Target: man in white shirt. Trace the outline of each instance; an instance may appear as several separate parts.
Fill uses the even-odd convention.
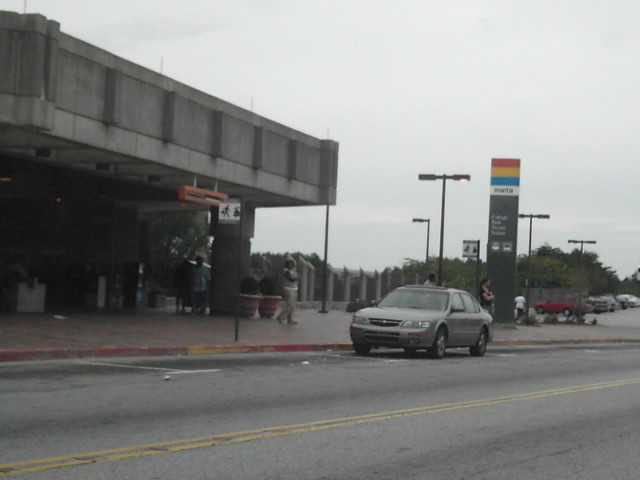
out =
[[[516,317],[517,320],[519,320],[523,317],[525,313],[526,303],[526,299],[520,293],[515,299]]]

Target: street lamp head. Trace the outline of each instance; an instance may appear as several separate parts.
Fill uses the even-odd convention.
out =
[[[423,223],[430,222],[430,219],[417,218],[413,218],[413,222]]]
[[[550,217],[550,215],[546,214],[519,214],[518,217],[521,218],[532,218],[545,219],[549,219]]]
[[[455,174],[450,177],[451,178],[456,181],[459,181],[466,182],[471,180],[471,176],[466,174]]]
[[[419,180],[425,180],[432,181],[443,178],[440,176],[432,174],[419,174]]]
[[[436,180],[447,180],[449,179],[457,181],[470,181],[471,176],[467,174],[456,174],[450,175],[442,174],[444,175],[428,174],[419,174],[419,180],[435,181]]]
[[[568,240],[568,243],[572,243],[589,244],[594,244],[598,243],[594,240]]]

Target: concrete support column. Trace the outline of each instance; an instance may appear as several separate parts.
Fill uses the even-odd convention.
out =
[[[360,268],[359,277],[359,297],[361,301],[366,301],[367,299],[367,276],[365,272],[361,269]]]
[[[382,278],[381,274],[377,271],[376,270],[374,274],[375,276],[375,300],[377,300],[381,298],[381,294],[382,288],[381,289],[382,283]]]
[[[243,277],[249,274],[250,267],[249,263],[251,246],[251,240],[253,236],[255,220],[255,208],[245,206],[242,218],[242,241],[240,241],[240,224],[221,224],[217,222],[217,209],[212,209],[212,221],[211,230],[214,237],[210,259],[211,263],[211,285],[210,306],[212,312],[230,314],[235,312],[240,283]]]
[[[351,275],[350,271],[346,268],[344,268],[343,271],[343,277],[344,283],[343,287],[344,295],[344,301],[346,302],[350,302],[351,300]]]
[[[308,290],[310,266],[302,257],[298,257],[296,260],[297,267],[299,275],[298,288],[298,300],[304,302],[308,300]]]
[[[384,293],[388,292],[391,288],[392,282],[392,271],[388,269],[386,269],[383,273],[384,280],[383,281],[384,289]]]
[[[327,270],[326,274],[327,276],[326,283],[326,302],[331,304],[334,300],[334,273],[333,268],[329,265],[327,265]]]
[[[310,302],[316,300],[315,295],[315,289],[316,271],[314,266],[309,262],[309,271],[307,289],[307,297]]]

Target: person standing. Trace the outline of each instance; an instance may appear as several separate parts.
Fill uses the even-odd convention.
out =
[[[286,260],[282,278],[283,286],[283,295],[285,302],[285,307],[277,316],[278,321],[282,324],[297,324],[293,317],[295,311],[298,291],[298,283],[299,275],[295,268],[295,262],[292,260]]]
[[[176,291],[176,313],[186,313],[186,307],[191,305],[191,264],[186,257],[176,270],[174,277],[174,287]]]
[[[424,283],[425,286],[437,286],[436,277],[437,276],[433,273],[429,273],[428,276],[427,280]]]
[[[516,314],[516,320],[519,320],[525,315],[526,301],[525,297],[520,294],[516,296],[514,302],[515,302]]]
[[[196,256],[196,265],[192,267],[191,276],[192,308],[192,313],[204,314],[207,306],[208,290],[211,277],[209,269],[203,265],[203,256]]]
[[[478,297],[481,307],[489,313],[493,315],[493,306],[495,297],[491,289],[491,284],[489,279],[483,278],[480,282],[479,288]]]

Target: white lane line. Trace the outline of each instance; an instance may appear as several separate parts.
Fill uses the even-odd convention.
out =
[[[89,365],[111,367],[120,368],[125,368],[147,370],[160,371],[169,373],[173,375],[181,374],[204,373],[213,373],[223,371],[220,369],[194,370],[179,370],[166,368],[154,367],[149,367],[132,365],[124,364],[119,364],[104,362],[77,361],[77,363],[85,364]]]
[[[75,362],[77,363],[89,365],[111,367],[121,368],[140,369],[145,370],[164,371],[173,372],[176,370],[166,368],[154,367],[134,366],[136,365],[119,364],[102,362],[80,361]]]
[[[205,373],[213,373],[223,371],[220,369],[210,369],[208,370],[202,370],[182,371],[172,371],[171,374],[176,374],[174,375],[180,374],[184,374]]]

